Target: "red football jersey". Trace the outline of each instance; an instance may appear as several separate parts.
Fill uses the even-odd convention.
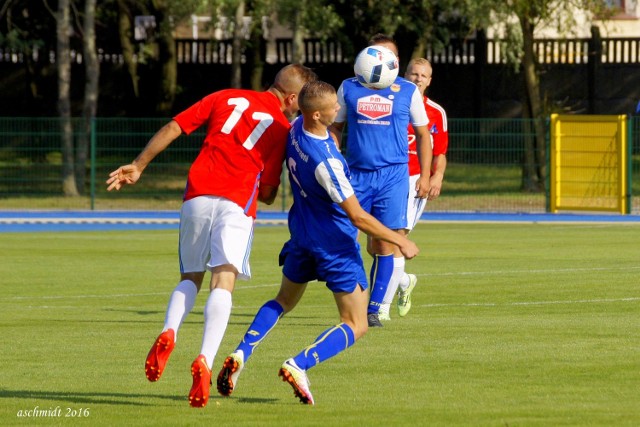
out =
[[[429,131],[433,139],[433,156],[446,154],[448,146],[448,129],[446,112],[441,106],[424,96],[424,102],[429,122]],[[420,174],[420,166],[417,154],[417,146],[416,139],[413,127],[409,124],[409,134],[408,138],[409,150],[409,175],[416,175]]]
[[[188,200],[197,196],[207,195],[223,197],[238,204],[248,216],[256,217],[258,187],[261,183],[277,187],[280,183],[280,178],[290,123],[280,109],[280,101],[272,92],[259,92],[241,89],[229,89],[212,93],[173,118],[185,133],[189,134],[206,123],[207,127],[206,137],[200,151],[189,172],[184,200]]]

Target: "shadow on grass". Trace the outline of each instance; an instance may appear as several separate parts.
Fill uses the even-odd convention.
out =
[[[326,316],[322,315],[297,315],[294,313],[289,313],[286,317],[296,324],[301,324],[307,326],[324,326],[328,325]],[[125,309],[104,308],[103,311],[110,312],[114,312],[131,313],[142,316],[156,315],[164,314],[164,311]],[[245,324],[248,326],[250,322],[242,321],[235,322],[231,319],[240,318],[251,320],[255,317],[256,312],[246,313],[231,312],[229,324],[241,325]],[[203,320],[204,312],[199,310],[195,310],[190,313],[190,318],[184,321],[184,324],[202,324]],[[163,322],[150,321],[114,319],[115,320],[86,320],[83,322],[92,323],[100,322],[115,323],[161,323]],[[317,322],[310,322],[311,318],[319,321]],[[82,322],[82,320],[74,320],[74,322]]]
[[[158,406],[157,404],[137,401],[135,400],[158,399],[168,400],[174,402],[178,402],[188,405],[186,396],[159,395],[124,393],[106,393],[45,391],[23,390],[14,390],[0,389],[0,399],[20,399],[32,401],[37,400],[57,401],[68,402],[75,404],[97,404],[118,405],[141,406]],[[231,398],[239,403],[258,404],[274,404],[280,401],[275,398]],[[229,397],[211,395],[209,405],[215,401],[223,401],[229,399]]]
[[[225,401],[231,399],[239,403],[248,404],[273,404],[281,402],[281,399],[271,398],[255,398],[257,397],[249,398],[237,398],[221,396],[214,396],[210,396],[209,405],[214,401]]]
[[[159,395],[124,393],[84,392],[73,392],[21,390],[14,390],[0,389],[0,399],[46,400],[71,402],[75,404],[105,404],[120,405],[143,406],[157,406],[152,403],[141,402],[134,400],[153,399],[161,399],[179,402],[185,402],[188,400],[183,396]]]
[[[131,313],[142,316],[165,314],[165,310],[146,310],[126,309],[104,308],[101,311],[112,312]]]

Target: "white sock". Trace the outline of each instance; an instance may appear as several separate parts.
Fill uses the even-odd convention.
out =
[[[399,286],[402,291],[406,291],[408,288],[410,284],[410,279],[407,273],[405,272],[403,272],[403,274],[401,278],[400,279]]]
[[[191,280],[184,280],[177,285],[170,297],[165,317],[165,320],[163,332],[169,329],[173,329],[175,333],[175,341],[177,341],[177,334],[181,325],[194,306],[198,291],[196,286]]]
[[[394,257],[393,262],[394,262],[393,271],[390,281],[383,299],[382,304],[391,304],[397,291],[400,279],[404,273],[405,263],[405,257]]]
[[[214,359],[218,350],[228,324],[232,306],[232,294],[228,290],[216,288],[211,292],[204,309],[204,331],[202,343],[201,352],[205,357],[208,365],[211,370]]]
[[[379,312],[378,310],[379,315],[382,314],[387,314],[387,316],[390,312],[390,303],[382,303],[379,308]]]

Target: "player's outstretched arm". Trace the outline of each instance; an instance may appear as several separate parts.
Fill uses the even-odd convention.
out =
[[[111,172],[106,182],[108,191],[114,190],[119,190],[124,184],[132,185],[136,183],[144,170],[151,161],[183,132],[177,123],[173,120],[158,131],[149,141],[143,150],[134,161],[130,164],[122,166]]]
[[[390,229],[385,226],[372,216],[362,209],[355,195],[352,195],[343,202],[339,204],[347,214],[352,223],[361,231],[372,237],[397,245],[405,258],[410,259],[418,255],[419,249],[416,244],[399,233]]]

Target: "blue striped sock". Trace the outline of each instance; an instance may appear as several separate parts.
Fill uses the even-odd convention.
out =
[[[244,362],[246,362],[252,354],[254,350],[275,326],[281,317],[284,311],[281,305],[274,300],[270,300],[261,307],[254,318],[254,319],[236,350],[242,350],[244,354]]]
[[[346,323],[341,323],[326,330],[316,339],[314,343],[298,354],[294,359],[298,367],[305,370],[309,369],[318,364],[332,357],[351,346],[355,341],[355,336],[353,330]]]
[[[387,255],[375,255],[373,264],[371,268],[370,280],[371,282],[371,291],[370,300],[368,308],[368,314],[373,313],[378,313],[380,305],[382,304],[386,291],[392,276],[394,265],[393,254]]]

